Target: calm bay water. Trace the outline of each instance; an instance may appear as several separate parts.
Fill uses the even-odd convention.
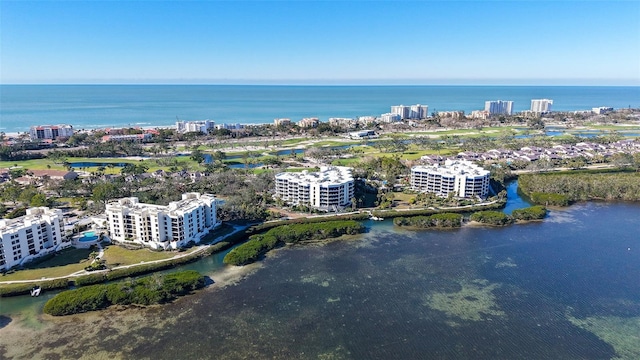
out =
[[[296,121],[304,117],[317,117],[325,121],[331,117],[352,117],[383,114],[390,111],[390,106],[402,104],[409,105],[418,103],[429,106],[429,111],[462,110],[468,112],[483,108],[486,100],[513,100],[515,111],[529,110],[531,98],[549,98],[554,100],[554,110],[583,110],[598,106],[611,106],[615,108],[640,107],[640,87],[536,86],[289,86],[173,85],[0,85],[0,132],[23,132],[33,125],[67,123],[79,129],[131,126],[167,126],[175,124],[176,118],[183,120],[212,119],[219,123],[271,123],[274,118],[288,117]]]
[[[552,210],[545,221],[500,228],[468,227],[451,231],[409,231],[395,228],[390,221],[365,223],[371,231],[351,240],[281,249],[271,254],[243,279],[225,287],[214,286],[168,305],[144,309],[110,310],[52,320],[42,318],[30,307],[14,312],[0,311],[5,325],[0,330],[0,358],[78,358],[82,356],[147,359],[203,358],[390,359],[440,358],[445,359],[607,359],[611,358],[636,359],[640,356],[640,203],[584,203],[562,210]],[[224,283],[230,268],[221,269],[219,257],[188,265],[209,275],[217,283]]]

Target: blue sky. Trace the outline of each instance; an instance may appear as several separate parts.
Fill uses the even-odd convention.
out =
[[[5,83],[288,83],[395,84],[549,84],[640,85],[640,1],[319,1],[43,1],[39,2],[2,0],[0,4],[0,82]]]

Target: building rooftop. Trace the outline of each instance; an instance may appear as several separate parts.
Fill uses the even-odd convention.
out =
[[[301,172],[284,172],[276,175],[276,179],[301,182],[315,183],[319,183],[326,186],[334,184],[338,184],[353,181],[354,179],[351,172],[351,168],[347,167],[333,166],[328,167],[324,166],[317,172],[310,172],[306,170]]]
[[[17,218],[11,219],[0,219],[0,232],[5,232],[14,230],[44,219],[45,215],[48,217],[54,215],[61,215],[61,211],[57,209],[53,209],[46,207],[36,207],[27,209],[27,214],[23,216]]]
[[[460,176],[464,175],[479,176],[485,176],[490,174],[491,172],[469,161],[463,160],[446,160],[444,165],[437,164],[424,166],[416,166],[412,168],[412,171],[427,172],[434,172],[444,176]]]

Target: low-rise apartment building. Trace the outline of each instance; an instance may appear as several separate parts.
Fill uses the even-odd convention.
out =
[[[43,139],[50,139],[54,140],[58,138],[68,138],[72,136],[74,132],[72,125],[62,124],[58,125],[46,125],[34,126],[30,127],[29,135],[32,140]]]
[[[186,246],[190,241],[197,243],[213,229],[217,226],[216,207],[216,200],[214,196],[209,194],[187,193],[182,195],[182,200],[173,202],[166,206],[140,203],[136,197],[124,198],[116,200],[107,204],[106,209],[107,222],[110,236],[112,241],[137,243],[155,249],[175,249]]]
[[[472,198],[473,197],[486,198],[488,194],[490,177],[490,172],[476,165],[469,161],[461,160],[446,160],[444,165],[437,164],[426,166],[416,166],[411,169],[411,186],[413,190],[434,193],[439,196],[447,197],[451,192],[458,197]]]
[[[69,244],[63,234],[63,218],[61,210],[44,207],[27,208],[26,215],[13,219],[0,219],[0,270],[6,270],[30,260],[59,250]]]
[[[296,173],[292,172],[285,172],[275,175],[276,185],[275,197],[294,205],[307,205],[316,209],[327,211],[337,211],[347,206],[351,205],[351,200],[354,196],[354,179],[351,173],[351,168],[345,167],[321,167],[319,172],[311,172],[305,171]]]

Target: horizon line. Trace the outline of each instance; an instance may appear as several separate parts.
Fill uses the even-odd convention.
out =
[[[611,83],[605,84],[583,83],[559,83],[555,84],[551,83],[481,83],[196,83],[184,82],[185,83],[158,82],[86,82],[35,83],[0,83],[0,86],[296,86],[303,87],[307,86],[328,87],[334,86],[347,87],[365,87],[369,86],[386,87],[417,87],[430,86],[453,87],[457,86],[478,87],[494,86],[509,87],[532,87],[536,86],[551,87],[640,87],[640,82],[636,83]]]
[[[428,79],[315,79],[308,79],[63,79],[39,81],[17,80],[6,82],[0,80],[0,85],[122,85],[215,85],[240,86],[244,85],[263,86],[640,86],[640,78],[634,79],[574,78],[564,78],[553,79],[547,78],[535,79],[519,78],[501,79],[479,78],[450,78]]]

